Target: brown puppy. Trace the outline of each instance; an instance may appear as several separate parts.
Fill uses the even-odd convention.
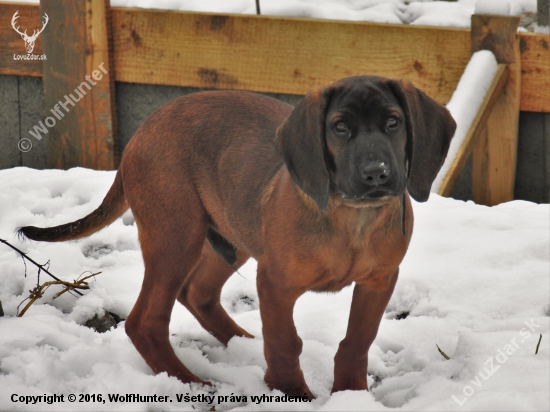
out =
[[[234,336],[253,337],[230,318],[220,304],[221,288],[234,271],[251,256],[258,260],[257,282],[267,368],[265,380],[269,386],[293,395],[311,395],[298,361],[303,346],[293,322],[293,308],[298,297],[307,291],[337,291],[355,281],[348,331],[335,356],[333,391],[367,389],[367,354],[397,280],[398,268],[408,247],[413,225],[413,214],[408,193],[418,201],[427,201],[430,187],[445,158],[456,125],[446,109],[407,82],[368,76],[345,78],[324,89],[312,91],[294,108],[269,97],[243,92],[205,92],[182,97],[159,109],[141,126],[125,150],[115,181],[100,207],[82,220],[52,228],[23,227],[20,232],[31,239],[45,241],[71,240],[90,235],[116,220],[130,206],[137,224],[145,266],[145,275],[141,293],[126,322],[126,330],[134,345],[155,373],[166,372],[184,382],[203,382],[181,363],[170,346],[168,329],[173,305],[177,299],[197,318],[201,325],[225,345]]]

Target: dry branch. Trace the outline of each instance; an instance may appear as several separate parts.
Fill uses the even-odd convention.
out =
[[[439,352],[446,360],[450,360],[450,357],[441,350],[437,344],[436,345],[436,346]]]
[[[93,273],[81,279],[70,282],[59,280],[46,282],[42,285],[38,285],[33,289],[29,291],[31,294],[18,305],[18,317],[22,317],[25,313],[35,301],[39,299],[43,296],[45,291],[52,285],[63,285],[64,287],[61,291],[56,294],[53,299],[55,299],[60,296],[66,292],[71,291],[77,292],[76,289],[86,290],[89,289],[88,283],[86,280],[97,275],[102,272],[96,272],[98,273]],[[19,308],[26,300],[30,300],[26,305],[20,313]]]
[[[542,335],[541,333],[537,344],[536,349],[535,355],[537,355],[539,350],[540,342],[541,344]]]
[[[34,261],[34,260],[27,256],[27,254],[23,252],[5,240],[0,238],[0,242],[5,244],[20,254],[23,259],[24,262],[25,258],[27,260],[36,266],[39,270],[38,275],[40,275],[40,272],[43,271],[51,277],[57,281],[62,282],[64,282],[49,272],[45,265],[41,265]],[[77,290],[74,292],[81,296],[82,296],[82,293],[81,293]]]

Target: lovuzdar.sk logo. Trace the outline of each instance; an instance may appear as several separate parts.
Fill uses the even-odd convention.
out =
[[[38,37],[43,31],[48,23],[49,19],[48,15],[44,12],[42,27],[41,29],[34,29],[33,34],[29,36],[27,33],[27,29],[22,33],[19,27],[20,26],[16,26],[16,21],[19,16],[19,11],[17,10],[14,14],[11,21],[13,29],[19,34],[24,41],[27,54],[22,54],[20,55],[14,54],[14,60],[46,60],[46,55],[44,54],[40,55],[32,54],[34,49],[35,43]]]

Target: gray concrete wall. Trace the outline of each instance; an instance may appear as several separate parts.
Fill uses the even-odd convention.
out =
[[[46,137],[39,141],[29,135],[28,130],[33,128],[40,120],[44,121],[45,104],[41,78],[8,76],[0,75],[0,169],[18,166],[25,166],[42,169],[47,167],[46,150]],[[22,138],[27,138],[32,142],[33,146],[31,150],[25,153],[19,150],[18,143]]]
[[[28,130],[45,117],[44,99],[41,78],[0,76],[0,168],[7,168],[21,165],[41,169],[46,168],[46,149],[47,135],[40,141],[29,135]],[[515,192],[515,198],[540,203],[548,203],[550,199],[550,114],[522,112],[520,118],[517,170]],[[180,96],[199,91],[199,89],[177,87],[116,83],[118,135],[123,149],[137,129],[150,114],[163,105]],[[469,160],[452,193],[452,197],[464,200],[471,200],[471,160]],[[17,142],[24,137],[31,139],[34,148],[27,153],[22,153],[17,146]],[[268,94],[292,105],[296,104],[302,97],[297,95],[282,95]]]
[[[206,89],[201,89],[181,87],[148,85],[121,83],[116,83],[117,118],[119,131],[118,133],[122,149],[124,148],[139,126],[157,109],[169,102],[181,96],[188,94],[197,92]],[[294,106],[301,100],[303,96],[297,95],[275,94],[265,94],[267,95],[276,98]]]

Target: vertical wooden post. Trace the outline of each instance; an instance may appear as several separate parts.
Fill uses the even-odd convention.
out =
[[[519,43],[517,32],[520,17],[478,15],[472,15],[472,53],[481,50],[491,50],[495,55],[498,63],[507,64],[509,73],[507,81],[488,119],[485,127],[475,144],[472,155],[472,192],[473,200],[477,203],[491,206],[508,201],[513,200],[516,165],[518,129],[520,106],[520,79],[521,75]]]
[[[116,130],[111,25],[109,0],[41,0],[41,14],[48,13],[50,29],[43,32],[43,51],[48,58],[43,63],[43,76],[46,110],[46,121],[50,117],[48,126],[52,124],[45,137],[48,147],[48,167],[68,169],[75,166],[79,166],[102,170],[115,169],[118,165],[118,147],[116,143]]]

